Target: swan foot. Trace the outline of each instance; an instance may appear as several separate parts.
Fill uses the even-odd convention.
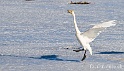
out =
[[[76,50],[72,50],[76,52],[84,51],[84,49],[78,49]]]
[[[83,57],[81,61],[85,60],[86,56],[86,49]]]

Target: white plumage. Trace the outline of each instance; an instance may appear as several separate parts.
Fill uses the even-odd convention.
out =
[[[83,32],[80,32],[77,26],[75,15],[75,14],[73,10],[68,10],[68,14],[69,13],[73,15],[74,23],[74,25],[76,33],[76,35],[77,39],[82,46],[83,46],[85,51],[84,56],[82,59],[82,62],[86,57],[86,50],[90,50],[89,51],[92,56],[92,50],[89,43],[93,41],[102,31],[108,27],[113,26],[115,26],[116,25],[115,20],[113,20],[99,24],[96,25],[91,28],[87,31],[82,33]]]
[[[101,24],[98,24],[92,27],[92,28],[85,32],[80,35],[87,37],[87,39],[88,39],[90,40],[86,42],[89,43],[93,41],[102,31],[108,27],[113,26],[115,26],[116,25],[115,20],[110,20],[112,21],[105,22]]]

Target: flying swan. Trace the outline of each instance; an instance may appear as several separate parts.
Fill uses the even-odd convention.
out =
[[[86,57],[86,50],[90,50],[89,51],[92,56],[92,48],[91,48],[89,43],[93,41],[102,31],[108,27],[113,26],[115,26],[116,25],[115,20],[110,20],[112,21],[105,22],[101,24],[98,24],[94,26],[87,31],[82,33],[82,32],[79,31],[76,21],[75,14],[73,10],[67,10],[68,12],[69,13],[73,15],[74,25],[76,33],[77,40],[78,40],[81,46],[83,46],[83,49],[76,50],[72,50],[77,52],[82,51],[84,50],[85,52],[84,51],[84,55],[81,61],[83,61]]]

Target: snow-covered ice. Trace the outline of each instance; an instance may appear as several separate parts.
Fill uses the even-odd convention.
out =
[[[88,5],[74,5],[68,4],[70,0],[36,0],[32,1],[18,0],[0,0],[0,71],[106,71],[104,70],[113,71],[124,71],[124,28],[123,30],[124,24],[124,1],[122,0],[86,0],[92,3]],[[97,37],[94,42],[90,43],[93,50],[93,55],[91,56],[88,51],[87,55],[87,59],[82,62],[81,59],[83,55],[83,53],[81,52],[77,53],[72,50],[81,47],[76,39],[73,21],[73,17],[69,14],[67,12],[68,9],[72,9],[75,11],[77,22],[79,28],[82,32],[87,30],[95,24],[108,21],[111,20],[117,20],[117,25],[113,27],[111,27],[106,30]],[[81,1],[79,0],[72,0],[75,1]]]

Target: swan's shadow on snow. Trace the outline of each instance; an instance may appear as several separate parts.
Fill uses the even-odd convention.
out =
[[[81,62],[78,60],[70,60],[58,58],[58,55],[44,55],[40,57],[31,57],[29,58],[40,59],[50,60],[61,61],[69,61],[72,62],[70,61],[75,62]]]
[[[108,51],[104,51],[106,52],[100,52],[95,54],[124,54],[124,52],[110,51],[111,52]]]
[[[57,55],[44,55],[40,57],[30,57],[22,56],[10,55],[1,55],[0,53],[0,56],[12,57],[21,58],[25,58],[38,59],[42,59],[49,60],[60,61],[64,61],[77,62],[81,62],[78,60],[70,60],[59,58],[59,56]]]

